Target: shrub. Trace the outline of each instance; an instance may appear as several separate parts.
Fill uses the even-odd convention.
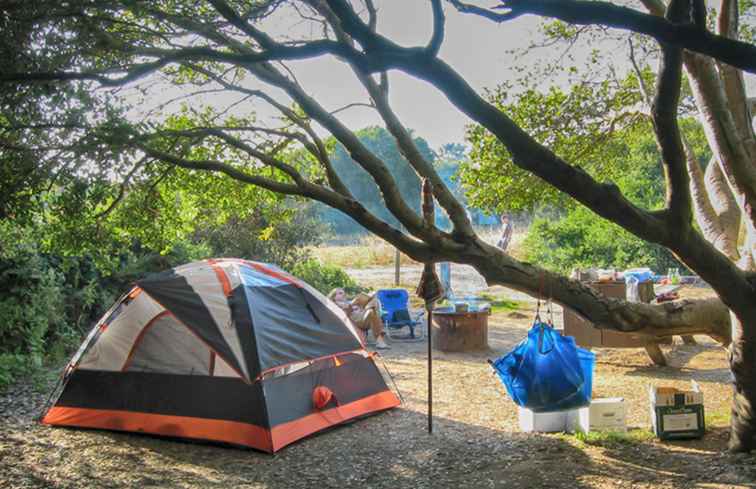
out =
[[[665,273],[668,267],[684,268],[666,248],[643,241],[618,226],[602,219],[584,207],[579,207],[570,211],[566,216],[559,219],[538,218],[534,220],[523,243],[523,249],[528,261],[558,272],[567,273],[574,268],[614,268],[620,270],[637,267],[648,267],[658,273]]]
[[[26,373],[30,370],[30,366],[29,357],[24,355],[11,353],[0,353],[0,391],[9,385],[18,377]]]
[[[308,259],[295,265],[289,270],[292,274],[311,285],[323,294],[327,294],[333,289],[338,287],[344,289],[348,295],[352,295],[364,290],[342,269],[336,266],[324,264],[314,259]]]
[[[285,208],[273,216],[261,213],[243,217],[233,216],[224,224],[203,229],[195,233],[193,237],[194,242],[204,244],[214,257],[235,257],[276,264],[285,269],[291,269],[294,265],[310,258],[307,246],[318,245],[324,228],[305,213],[292,214]]]

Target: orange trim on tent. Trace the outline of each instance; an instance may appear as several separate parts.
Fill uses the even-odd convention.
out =
[[[277,451],[287,445],[318,431],[362,415],[393,408],[400,405],[400,401],[392,391],[387,390],[344,405],[311,414],[296,420],[273,427],[270,432],[272,439],[272,451]]]
[[[304,363],[311,363],[347,355],[352,354],[358,354],[365,353],[364,357],[369,357],[370,353],[363,349],[356,349],[353,350],[335,353],[319,357],[299,360],[269,368],[261,372],[255,379],[255,381],[259,381],[261,379],[267,374],[284,368],[293,365]]]
[[[243,260],[242,263],[260,272],[283,281],[294,285],[297,287],[302,288],[301,283],[293,277],[286,275],[268,268],[258,263],[253,262],[245,260]]]
[[[217,261],[212,259],[207,261],[215,273],[222,287],[224,295],[227,297],[231,296],[233,291],[228,277],[225,272],[221,267],[217,265]]]
[[[157,320],[167,315],[171,315],[170,311],[164,310],[159,313],[149,320],[141,330],[135,339],[124,363],[121,369],[122,372],[126,370],[130,364],[133,356],[137,348],[141,343],[141,342],[148,331]]]
[[[134,287],[129,293],[127,297],[131,300],[135,299],[142,291],[143,290],[139,287]]]
[[[112,410],[106,410],[56,406],[50,409],[42,420],[42,424],[106,429],[110,430],[139,432],[195,439],[225,442],[254,448],[268,452],[273,452],[269,430],[255,425],[240,422],[190,417]]]

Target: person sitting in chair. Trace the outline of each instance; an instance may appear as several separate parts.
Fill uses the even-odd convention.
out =
[[[378,304],[376,299],[365,294],[360,294],[352,300],[348,299],[344,289],[340,288],[335,288],[328,294],[328,298],[331,300],[346,313],[352,324],[360,330],[366,335],[368,330],[371,330],[376,340],[376,349],[386,349],[390,348],[385,341],[385,333],[383,327],[383,322],[380,317]]]

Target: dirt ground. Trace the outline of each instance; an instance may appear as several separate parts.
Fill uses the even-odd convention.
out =
[[[756,455],[732,455],[726,452],[728,409],[731,396],[725,350],[702,336],[696,346],[677,344],[664,348],[670,366],[653,367],[643,350],[598,349],[593,397],[625,397],[631,431],[624,437],[587,438],[566,434],[526,434],[519,432],[516,408],[485,361],[504,353],[524,337],[534,312],[532,299],[498,287],[488,291],[522,300],[521,310],[493,314],[489,320],[489,351],[471,354],[434,353],[434,434],[427,434],[426,400],[427,396],[426,343],[395,342],[382,356],[405,401],[401,407],[308,438],[271,455],[241,449],[114,432],[44,427],[32,421],[46,394],[29,383],[20,383],[0,395],[0,488],[154,487],[231,488],[439,488],[555,487],[560,488],[733,488],[756,487]],[[650,383],[686,387],[692,378],[704,389],[708,429],[702,440],[661,442],[651,437],[647,388]],[[473,293],[482,288],[460,282]]]

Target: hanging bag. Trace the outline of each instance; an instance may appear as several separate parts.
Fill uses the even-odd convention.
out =
[[[587,350],[577,347],[573,338],[563,336],[554,330],[552,325],[541,321],[538,315],[526,338],[510,352],[491,363],[515,403],[536,412],[557,411],[589,406],[591,398],[593,369],[595,361],[595,354]]]

